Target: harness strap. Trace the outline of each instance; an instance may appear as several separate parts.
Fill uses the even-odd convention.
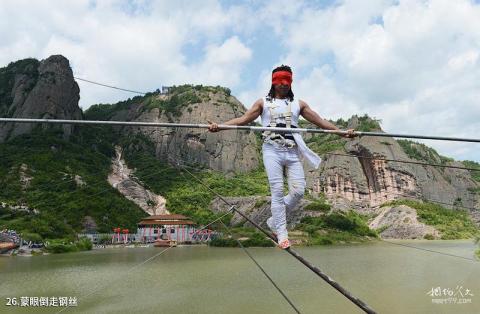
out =
[[[269,104],[267,105],[269,110],[270,115],[270,119],[269,126],[272,127],[282,127],[291,128],[292,126],[291,122],[292,122],[291,102],[286,100],[287,107],[287,111],[283,113],[274,113],[274,109],[278,107],[277,105],[272,102],[272,100],[268,100]],[[272,138],[284,140],[287,139],[293,140],[293,136],[291,134],[287,134],[284,136],[278,133],[270,131],[263,131],[263,135],[265,141],[268,137],[271,141]],[[276,119],[280,118],[285,118],[285,124],[281,123],[276,123]]]
[[[277,106],[276,106],[270,101],[269,100],[270,104],[269,106],[268,104],[268,108],[270,112],[270,117],[274,116],[275,115],[274,110]],[[265,137],[263,138],[270,136],[270,135],[274,135],[274,133],[270,131],[264,131],[262,135]],[[269,125],[271,127],[275,127],[275,119],[272,119],[271,117]]]
[[[287,112],[284,114],[286,123],[286,128],[290,128],[291,126],[291,118],[292,114],[291,109],[291,102],[288,102],[287,108]]]

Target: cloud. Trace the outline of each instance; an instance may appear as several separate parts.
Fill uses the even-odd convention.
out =
[[[386,132],[473,137],[480,132],[478,99],[479,93],[480,65],[478,59],[480,51],[480,7],[468,0],[451,1],[443,0],[422,1],[404,0],[397,3],[390,1],[372,1],[368,6],[358,1],[343,1],[327,8],[303,10],[290,26],[288,35],[283,37],[286,50],[283,60],[288,60],[303,76],[296,86],[299,96],[312,100],[319,112],[331,116],[367,113],[382,120]],[[434,141],[429,143],[446,155],[454,153],[457,158],[480,158],[472,146]],[[330,61],[324,62],[324,55],[329,55]]]
[[[230,31],[237,28],[236,23],[245,18],[246,11],[236,7],[224,8],[216,1],[193,2],[189,1],[71,1],[67,3],[54,1],[2,1],[0,5],[0,23],[7,25],[0,32],[3,42],[0,48],[0,63],[5,64],[11,61],[27,57],[45,58],[52,54],[63,54],[70,60],[74,72],[77,76],[135,90],[150,91],[164,85],[195,83],[226,85],[233,87],[240,81],[243,65],[250,60],[253,51],[237,36],[229,36]],[[80,104],[84,109],[95,103],[115,102],[132,96],[121,92],[106,89],[80,82],[81,90],[81,99]],[[198,62],[190,63],[182,48],[193,42],[200,42],[200,55]]]
[[[240,75],[243,65],[252,57],[252,51],[241,42],[237,36],[226,39],[221,45],[211,45],[206,48],[205,58],[198,67],[200,70],[197,77],[197,81],[204,84],[228,86],[234,86],[240,82]]]

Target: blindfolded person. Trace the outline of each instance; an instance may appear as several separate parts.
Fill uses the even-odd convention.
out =
[[[279,248],[286,249],[289,245],[286,217],[286,209],[293,209],[298,203],[304,194],[306,182],[301,158],[307,160],[313,167],[317,169],[321,161],[320,157],[308,148],[298,132],[280,132],[266,131],[262,133],[263,139],[262,149],[264,166],[267,173],[271,195],[271,211],[272,215],[267,221],[267,225],[277,237]],[[322,129],[333,130],[341,130],[335,125],[324,119],[311,109],[307,103],[301,100],[295,101],[292,89],[293,74],[290,66],[282,65],[272,70],[272,83],[271,88],[267,96],[256,101],[250,109],[245,112],[241,117],[235,118],[223,123],[225,125],[245,125],[253,121],[261,115],[262,127],[298,128],[299,115]],[[284,169],[286,170],[289,190],[288,194],[284,197]],[[209,131],[216,132],[221,130],[217,123],[210,122]],[[348,138],[355,137],[354,130],[348,130],[347,134],[340,135]]]

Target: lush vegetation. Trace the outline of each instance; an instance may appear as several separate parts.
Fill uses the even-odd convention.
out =
[[[204,184],[216,192],[223,196],[238,196],[269,195],[266,173],[261,169],[256,170],[245,174],[238,174],[230,178],[226,178],[222,173],[190,166],[187,170],[192,172],[203,184],[197,181],[185,171],[173,167],[155,158],[153,154],[149,154],[144,151],[140,152],[127,151],[125,157],[130,167],[136,168],[136,175],[145,185],[149,189],[163,196],[167,199],[167,208],[172,212],[186,215],[190,217],[200,224],[204,224],[215,219],[218,216],[209,209],[210,202],[214,199],[215,195],[210,191],[205,188]]]
[[[322,196],[318,198],[312,200],[312,202],[304,207],[304,210],[310,211],[329,212],[331,208],[330,204],[327,203],[326,199]]]
[[[252,228],[242,227],[232,228],[228,230],[223,229],[224,233],[230,235],[229,237],[225,236],[226,237],[217,238],[213,239],[209,244],[210,246],[225,247],[239,247],[238,241],[245,247],[272,247],[276,245],[273,242],[263,234],[256,230]]]
[[[362,116],[355,116],[358,120],[358,126],[354,129],[357,131],[368,132],[373,131],[377,131],[381,130],[381,125],[380,127],[381,120],[369,117],[366,113]]]
[[[58,239],[50,240],[45,242],[45,251],[52,253],[62,253],[82,251],[91,250],[93,246],[91,241],[87,238],[81,238],[77,241],[73,242],[68,239]]]
[[[198,103],[202,102],[202,100],[197,94],[194,90],[189,89],[181,93],[174,92],[173,94],[165,99],[157,99],[159,97],[151,96],[145,99],[143,109],[148,111],[155,108],[159,108],[161,112],[165,112],[173,115],[174,116],[180,116],[182,107],[185,107],[191,104]]]
[[[182,110],[181,109],[189,105],[211,100],[207,94],[211,93],[215,94],[220,93],[230,96],[231,92],[230,89],[220,86],[212,87],[214,86],[193,85],[185,84],[187,85],[173,86],[169,88],[168,95],[163,99],[159,99],[157,95],[146,98],[143,103],[143,110],[150,110],[154,108],[159,108],[161,112],[165,112],[177,117],[181,115]],[[218,105],[215,102],[214,105]]]
[[[416,209],[419,221],[429,225],[434,226],[437,230],[441,232],[441,239],[451,240],[452,239],[461,239],[472,238],[479,234],[479,230],[472,221],[466,211],[459,209],[447,209],[437,204],[426,202],[422,202],[410,200],[397,200],[384,204],[383,206],[405,205],[410,207]]]
[[[343,138],[333,134],[310,134],[305,137],[305,142],[312,150],[318,154],[322,154],[338,150],[344,151],[344,146],[347,141]],[[305,120],[299,120],[299,127],[304,128],[314,128],[316,127]],[[341,118],[338,122],[334,122],[338,127],[342,128],[344,126],[339,123],[339,121],[345,123]]]
[[[110,170],[110,160],[113,140],[109,139],[110,133],[104,134],[97,128],[84,127],[68,141],[63,140],[61,132],[50,130],[43,131],[39,129],[28,135],[21,136],[0,145],[0,201],[9,205],[0,209],[0,229],[5,228],[14,229],[33,240],[63,238],[74,239],[74,235],[83,229],[82,222],[87,215],[95,220],[98,232],[108,232],[116,225],[134,230],[139,219],[146,214],[133,203],[127,200],[108,184],[107,177]],[[13,209],[19,205],[24,205],[25,210]]]
[[[345,151],[344,148],[346,141],[345,139],[333,134],[317,134],[319,135],[314,135],[305,141],[310,148],[315,152],[320,155],[330,152],[335,151]]]
[[[307,244],[322,244],[320,245],[350,242],[361,242],[378,237],[377,233],[369,228],[366,222],[367,218],[353,211],[350,211],[345,213],[339,212],[335,212],[317,217],[304,217],[296,229],[300,230],[308,234]]]
[[[117,114],[121,113],[122,111],[126,111],[130,110],[134,106],[143,106],[151,100],[157,98],[161,91],[157,89],[156,91],[148,93],[142,96],[136,96],[120,102],[113,104],[96,104],[89,107],[84,113],[84,118],[88,120],[110,120]]]
[[[453,159],[440,155],[437,151],[432,148],[427,146],[424,144],[416,142],[409,140],[396,140],[400,145],[404,151],[409,157],[409,158],[427,162],[430,163],[438,163],[445,164],[449,162],[453,161]]]
[[[307,136],[305,141],[312,150],[321,155],[327,153],[335,151],[345,151],[346,139],[337,135],[331,134],[312,134]],[[374,119],[365,114],[362,116],[354,116],[347,121],[340,119],[331,122],[341,129],[347,129],[353,118],[357,120],[357,124],[355,128],[356,131],[376,131],[381,129],[380,124],[380,120]],[[304,120],[299,121],[299,126],[305,128],[312,128],[313,125]]]
[[[162,97],[159,90],[149,93],[147,93],[143,96],[138,96],[113,104],[97,104],[90,107],[84,114],[86,119],[93,120],[110,120],[116,114],[118,114],[122,111],[126,111],[132,108],[132,106],[138,106],[144,111],[149,111],[155,108],[159,108],[160,112],[164,112],[174,117],[180,116],[182,112],[182,108],[188,108],[189,105],[206,101],[211,101],[207,94],[211,93],[215,94],[220,93],[230,96],[230,89],[218,86],[187,85],[171,86],[168,93]]]
[[[69,141],[62,140],[62,133],[56,129],[43,130],[37,129],[31,134],[18,137],[6,143],[0,145],[0,201],[9,205],[4,208],[0,206],[0,228],[14,229],[33,242],[65,238],[73,242],[75,234],[82,231],[84,218],[88,216],[95,220],[97,232],[108,232],[114,227],[119,226],[134,230],[138,221],[145,213],[110,186],[106,180],[109,172],[115,144],[119,144],[126,148],[125,156],[130,167],[137,168],[136,176],[145,183],[146,187],[166,197],[168,201],[167,206],[172,212],[185,214],[201,225],[213,220],[219,216],[209,211],[209,205],[215,196],[187,174],[155,158],[153,144],[143,135],[129,135],[120,139],[110,127],[79,127]],[[194,173],[212,189],[224,196],[269,195],[266,173],[261,169],[245,174],[240,174],[227,179],[223,174],[192,165]],[[95,110],[88,111],[87,118],[106,119],[109,113],[101,112],[99,105]],[[25,210],[13,209],[16,205],[23,205]],[[20,180],[24,176],[30,181],[26,184]],[[231,216],[226,216],[224,221],[229,222]],[[78,183],[77,178],[85,183]]]
[[[470,173],[472,177],[475,181],[480,182],[480,163],[472,161],[470,161],[466,160],[468,161],[463,161],[464,166],[470,168],[478,169],[477,171],[471,170],[470,169]]]
[[[210,86],[196,85],[186,84],[184,85],[176,86],[172,86],[169,91],[169,93],[175,93],[180,94],[186,92],[193,91],[191,90],[217,94],[215,93],[222,93],[228,96],[232,95],[231,94],[231,90],[229,88],[218,86]]]

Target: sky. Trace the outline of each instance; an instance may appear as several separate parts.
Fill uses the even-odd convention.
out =
[[[69,59],[75,76],[129,89],[148,92],[164,86],[187,84],[219,85],[227,87],[248,108],[259,98],[265,96],[270,86],[272,68],[282,64],[289,64],[294,72],[293,90],[296,97],[305,101],[324,118],[334,119],[366,114],[381,120],[384,131],[394,133],[480,138],[480,2],[472,0],[343,0],[303,1],[279,0],[271,1],[249,0],[245,1],[195,0],[160,1],[130,0],[121,1],[101,0],[38,1],[2,0],[0,4],[0,68],[13,61],[29,57],[44,59],[53,54],[61,54]],[[136,95],[78,81],[81,91],[80,105],[84,110],[96,103],[114,103]],[[422,141],[444,155],[460,160],[480,160],[480,144],[437,141]]]

